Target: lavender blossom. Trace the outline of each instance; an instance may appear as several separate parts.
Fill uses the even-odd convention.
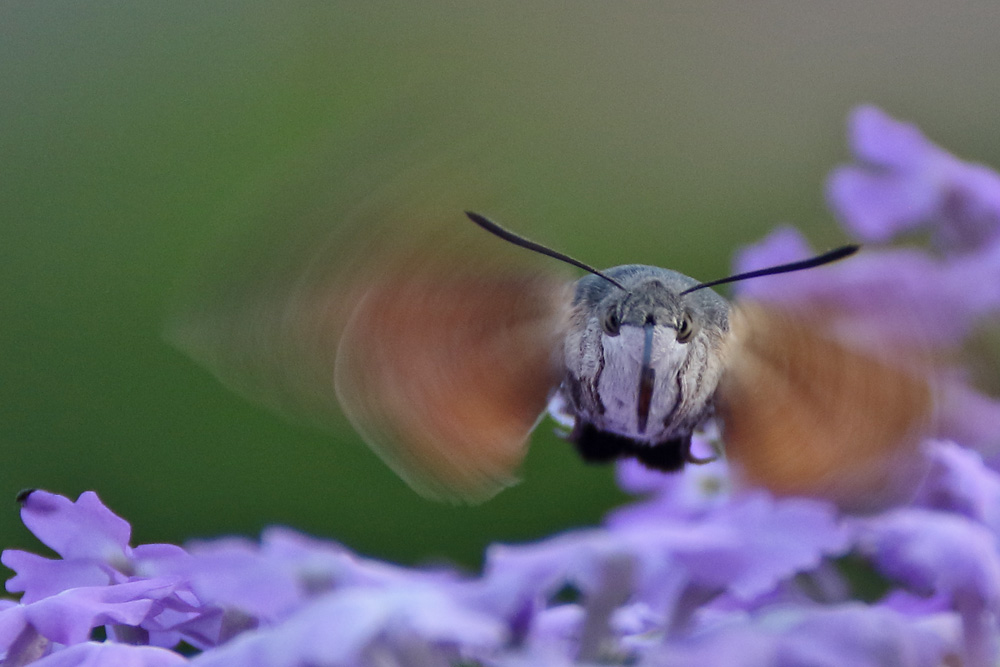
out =
[[[0,560],[15,573],[6,586],[21,599],[0,601],[0,659],[3,665],[243,666],[386,665],[513,667],[607,663],[652,666],[735,664],[750,666],[818,664],[875,666],[988,665],[1000,660],[1000,475],[991,467],[1000,433],[1000,403],[971,389],[958,373],[943,378],[942,437],[923,443],[928,470],[910,505],[863,517],[846,516],[826,502],[733,487],[725,458],[669,476],[626,461],[617,470],[620,486],[638,499],[611,512],[601,525],[555,535],[531,544],[491,546],[481,575],[471,577],[450,569],[412,569],[363,558],[341,545],[305,536],[286,528],[270,528],[257,540],[225,538],[186,545],[130,545],[131,527],[88,491],[75,501],[40,490],[22,496],[22,521],[58,558],[7,549]],[[851,314],[855,337],[890,327],[901,342],[937,348],[956,345],[1000,310],[1000,176],[980,165],[968,165],[929,142],[918,130],[867,106],[851,116],[852,145],[860,163],[836,169],[828,185],[831,204],[852,234],[878,242],[919,227],[933,232],[938,249],[872,249],[851,260],[789,280],[777,276],[744,283],[740,295],[760,300],[827,305]],[[802,235],[785,227],[738,256],[739,271],[790,261],[813,254]],[[855,587],[852,567],[879,578],[884,595]],[[704,457],[716,448],[717,434],[709,430],[695,438],[695,453]],[[929,329],[905,327],[915,321],[936,323]]]
[[[769,667],[775,665],[849,665],[863,667],[894,665],[931,667],[943,664],[951,655],[951,644],[958,633],[954,623],[945,618],[917,624],[905,616],[886,607],[848,603],[822,607],[777,605],[765,611],[752,614],[734,614],[732,618],[720,619],[700,633],[691,635],[665,645],[663,650],[643,663],[649,665],[739,665],[747,667]]]
[[[173,667],[189,663],[184,657],[170,650],[147,646],[138,646],[109,642],[97,642],[87,641],[73,645],[30,664],[40,667],[95,667],[102,666],[127,667]]]
[[[931,229],[936,235],[941,246],[954,251],[975,251],[994,244],[1000,235],[1000,176],[986,166],[963,162],[932,143],[915,126],[895,120],[875,107],[865,106],[854,110],[849,122],[852,148],[860,163],[835,170],[829,181],[828,195],[831,206],[848,228],[865,241],[887,241],[900,233],[922,227]]]
[[[445,588],[440,589],[407,582],[390,588],[353,587],[321,596],[275,625],[244,634],[218,649],[204,653],[191,662],[198,666],[249,665],[256,664],[276,666],[381,664],[394,665],[451,665],[463,659],[474,658],[483,651],[500,646],[505,637],[505,629],[499,620],[465,606]]]
[[[925,598],[928,605],[942,610],[955,610],[961,619],[964,632],[964,664],[990,664],[997,654],[997,626],[1000,608],[1000,555],[998,551],[996,534],[984,526],[963,516],[914,508],[901,508],[872,519],[860,521],[856,549],[869,557],[886,576]]]

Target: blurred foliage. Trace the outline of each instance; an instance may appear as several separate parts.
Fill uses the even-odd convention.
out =
[[[600,267],[635,261],[663,265],[706,279],[726,273],[730,253],[782,221],[802,224],[819,247],[843,240],[823,206],[823,175],[844,158],[843,119],[851,106],[870,101],[919,124],[935,139],[969,158],[1000,164],[1000,136],[997,132],[1000,6],[994,3],[848,2],[495,3],[431,2],[88,2],[16,0],[0,6],[0,283],[0,497],[10,501],[0,516],[0,545],[30,545],[13,498],[25,486],[73,495],[90,488],[135,525],[135,541],[176,541],[228,533],[253,535],[274,522],[337,539],[362,552],[412,563],[447,559],[474,566],[488,542],[532,539],[565,527],[593,523],[620,498],[610,469],[586,467],[542,425],[525,469],[525,482],[481,507],[442,507],[417,498],[347,430],[332,435],[290,425],[231,394],[163,340],[167,313],[206,255],[259,233],[280,234],[285,221],[267,217],[267,198],[321,162],[335,192],[364,199],[402,155],[411,167],[457,150],[482,147],[473,164],[495,193],[485,213]]]

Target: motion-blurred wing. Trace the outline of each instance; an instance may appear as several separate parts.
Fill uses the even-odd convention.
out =
[[[417,491],[432,498],[482,501],[515,481],[515,471],[524,456],[527,438],[560,379],[559,348],[570,284],[560,278],[511,263],[501,256],[486,257],[475,249],[434,235],[422,246],[380,248],[375,235],[362,233],[360,239],[336,243],[339,254],[326,248],[294,254],[277,269],[240,277],[210,293],[197,307],[189,307],[170,329],[171,340],[235,391],[286,416],[322,426],[340,427],[344,414],[375,452]],[[459,224],[452,237],[473,230]]]
[[[727,369],[719,384],[717,405],[728,457],[748,480],[782,494],[805,494],[829,498],[848,510],[865,510],[896,499],[912,488],[923,470],[917,448],[922,437],[930,433],[934,411],[934,383],[930,365],[916,353],[898,349],[865,333],[863,346],[843,337],[843,322],[837,328],[821,317],[753,304],[736,305],[731,316],[731,346],[727,351]]]
[[[538,275],[421,272],[403,267],[380,279],[366,291],[343,333],[336,359],[336,392],[348,418],[378,455],[417,491],[428,497],[480,501],[515,482],[515,472],[525,455],[526,441],[559,381],[558,348],[568,294],[566,284]]]

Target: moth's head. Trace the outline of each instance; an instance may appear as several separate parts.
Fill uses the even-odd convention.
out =
[[[605,336],[618,336],[623,327],[644,327],[648,325],[673,329],[678,342],[684,343],[701,330],[720,333],[726,328],[727,302],[715,292],[706,289],[687,294],[683,291],[699,284],[694,279],[674,271],[645,265],[623,265],[603,272],[619,284],[613,283],[594,274],[578,280],[574,303],[599,321]]]
[[[609,269],[602,275],[586,276],[577,282],[571,328],[564,347],[566,367],[574,380],[590,387],[590,394],[581,391],[577,406],[585,419],[599,429],[633,440],[654,444],[688,436],[707,408],[720,367],[719,349],[727,326],[728,303],[709,290],[683,294],[698,282],[675,271],[643,265],[626,265]],[[689,387],[682,395],[679,384]]]

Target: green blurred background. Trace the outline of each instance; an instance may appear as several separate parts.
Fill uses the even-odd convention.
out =
[[[0,547],[36,545],[19,522],[14,494],[29,485],[72,495],[91,488],[134,525],[134,542],[177,541],[228,534],[254,535],[275,522],[341,541],[361,552],[413,564],[446,560],[475,567],[489,542],[533,539],[559,529],[592,523],[622,498],[608,468],[587,468],[543,427],[537,435],[521,484],[480,507],[437,506],[414,495],[348,431],[330,434],[287,423],[233,395],[163,339],[167,313],[209,249],[236,243],[262,224],[279,236],[286,221],[252,215],[269,193],[319,159],[334,192],[363,199],[392,155],[428,155],[484,140],[495,148],[475,162],[502,196],[487,213],[601,267],[632,261],[664,265],[707,280],[727,272],[731,252],[781,222],[798,223],[819,246],[843,239],[824,208],[822,186],[827,170],[847,157],[843,121],[852,106],[867,101],[920,124],[933,138],[965,157],[1000,165],[1000,4],[909,1],[635,2],[342,2],[247,0],[240,2],[102,2],[11,0],[0,7],[0,501]]]

